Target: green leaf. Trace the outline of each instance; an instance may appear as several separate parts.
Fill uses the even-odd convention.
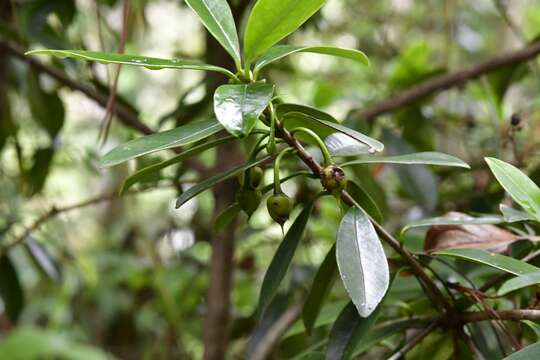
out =
[[[540,285],[540,270],[537,271],[528,273],[511,279],[507,281],[500,287],[498,291],[498,295],[502,296],[519,289],[531,286]]]
[[[282,118],[288,113],[302,113],[310,116],[316,118],[335,123],[339,123],[333,116],[316,108],[311,107],[309,106],[291,103],[282,103],[276,105],[276,113],[278,118]],[[323,125],[319,125],[315,122],[312,123],[319,128],[317,129],[309,128],[322,137],[325,137],[333,132],[328,127]],[[298,124],[292,125],[292,127],[302,126],[303,122]],[[319,131],[327,131],[323,134],[319,133]],[[295,119],[288,119],[288,121],[293,122]],[[304,119],[300,119],[300,121],[304,121]]]
[[[512,354],[504,358],[503,360],[529,360],[536,359],[540,358],[540,342],[536,342],[536,343],[530,345],[524,348],[519,351]]]
[[[14,360],[64,359],[77,360],[105,360],[113,358],[99,349],[94,347],[76,342],[63,335],[58,331],[50,330],[46,330],[30,327],[20,327],[9,333],[0,344],[0,358]]]
[[[341,164],[342,167],[355,165],[377,163],[402,164],[412,164],[433,165],[457,167],[470,168],[470,166],[458,158],[443,153],[435,152],[421,152],[415,153],[395,156],[375,157],[355,160]]]
[[[218,139],[193,147],[169,159],[146,167],[137,171],[125,179],[119,194],[123,195],[131,186],[144,179],[150,174],[157,172],[167,167],[175,164],[209,149],[233,139],[234,138],[229,136]]]
[[[237,64],[240,64],[241,60],[239,41],[233,16],[230,8],[226,0],[185,0],[188,5],[199,17],[204,25],[208,30],[233,58]]]
[[[324,139],[324,142],[328,150],[332,156],[337,157],[341,157],[362,155],[370,153],[370,147],[367,145],[354,139],[347,135],[339,132],[331,134]]]
[[[7,254],[0,257],[0,296],[3,301],[5,312],[11,321],[15,323],[18,319],[24,305],[24,293],[17,274],[17,271]]]
[[[536,219],[528,213],[512,208],[504,204],[500,204],[499,208],[504,217],[504,221],[510,223],[514,222],[529,221],[535,221]]]
[[[447,250],[434,252],[432,255],[441,256],[447,256],[459,258],[478,263],[487,265],[514,275],[520,275],[533,272],[540,271],[537,267],[520,260],[515,259],[510,257],[498,254],[492,253],[477,249],[449,249]]]
[[[517,168],[512,165],[500,160],[493,158],[485,158],[488,165],[503,188],[508,192],[515,202],[521,206],[536,219],[540,222],[540,190],[536,184],[526,175]]]
[[[37,73],[34,71],[29,71],[28,76],[27,97],[30,107],[31,112],[33,117],[43,129],[47,131],[51,139],[54,139],[61,129],[64,123],[64,118],[65,112],[63,103],[56,91],[48,92],[43,89],[39,81]]]
[[[355,206],[350,208],[342,219],[337,233],[336,252],[338,268],[345,287],[360,316],[367,317],[373,312],[385,294],[389,284],[389,271],[385,253],[373,226],[365,212],[361,209]]]
[[[28,253],[32,260],[39,269],[47,276],[51,279],[58,282],[62,281],[62,270],[60,265],[51,255],[44,246],[37,242],[33,237],[29,236],[24,242],[25,247]]]
[[[312,125],[322,125],[324,130],[327,131],[327,135],[336,132],[342,133],[350,137],[355,140],[368,146],[368,152],[372,153],[381,151],[385,148],[381,142],[340,124],[335,122],[322,119],[300,112],[288,112],[283,116],[282,120],[286,128],[290,128],[292,123],[307,127],[312,128]],[[319,132],[313,129],[320,137],[325,137],[324,133],[320,131]]]
[[[258,165],[270,159],[270,155],[262,158],[253,160],[244,164],[234,167],[224,172],[211,177],[191,187],[180,195],[176,202],[176,208],[180,207],[186,202],[200,193],[218,184],[219,183],[236,176],[240,173],[250,168]]]
[[[115,148],[102,157],[100,164],[103,167],[112,166],[132,159],[137,157],[161,150],[188,145],[206,138],[218,132],[223,129],[222,125],[214,119],[194,122],[169,130],[149,135],[132,140]]]
[[[279,45],[271,48],[258,59],[253,70],[256,74],[258,72],[264,67],[273,62],[295,53],[302,52],[315,53],[329,55],[349,59],[360,63],[364,65],[369,65],[369,61],[366,55],[362,52],[358,50],[327,46],[303,46],[283,45]]]
[[[505,221],[502,217],[494,215],[488,215],[480,217],[472,218],[473,217],[451,218],[448,216],[443,216],[423,219],[411,222],[401,229],[401,235],[413,228],[422,227],[426,227],[436,225],[471,225],[494,224],[499,224],[505,222]]]
[[[360,339],[368,333],[370,328],[374,325],[378,317],[380,308],[368,317],[364,318],[359,316],[356,305],[351,301],[342,311],[336,320],[330,332],[325,360],[337,360],[348,359],[351,357],[354,346]]]
[[[126,65],[141,66],[151,70],[170,69],[188,69],[195,70],[212,71],[220,73],[232,78],[237,78],[234,74],[227,69],[217,66],[202,63],[194,60],[178,59],[164,59],[134,55],[81,50],[66,50],[44,49],[39,49],[26,52],[25,55],[32,55],[39,54],[50,55],[62,58],[72,58],[87,61],[96,61],[103,64],[121,64]]]
[[[217,119],[225,128],[230,133],[235,136],[240,137],[248,135],[257,123],[259,117],[267,106],[272,97],[274,89],[273,85],[262,83],[254,83],[252,84],[246,84],[224,85],[218,87],[214,95],[214,111]]]
[[[259,0],[255,3],[248,20],[244,36],[244,58],[247,64],[270,48],[282,39],[297,29],[308,19],[323,6],[326,0]]]
[[[297,247],[302,237],[316,200],[320,196],[315,196],[304,208],[292,224],[276,252],[266,272],[262,285],[259,298],[259,311],[263,312],[268,304],[272,299],[286,273],[289,266],[293,258]]]
[[[317,318],[313,328],[319,328],[333,323],[336,319],[343,308],[349,301],[342,301],[337,301],[324,305]],[[284,336],[283,339],[286,339],[295,335],[301,334],[305,332],[305,327],[302,320],[297,320],[295,323]]]
[[[323,304],[331,290],[335,280],[337,272],[337,267],[335,253],[335,243],[329,251],[317,272],[315,276],[309,293],[303,306],[302,317],[307,334],[311,334]]]
[[[349,194],[356,202],[359,206],[363,209],[374,219],[378,222],[383,222],[383,217],[381,212],[375,201],[373,199],[361,186],[356,183],[352,181],[348,181],[346,186],[346,190]]]
[[[219,233],[240,213],[241,209],[238,204],[239,203],[234,203],[228,207],[217,216],[214,222],[214,230]]]

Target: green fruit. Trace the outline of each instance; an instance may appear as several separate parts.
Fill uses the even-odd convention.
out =
[[[287,221],[292,210],[293,206],[292,200],[286,195],[281,193],[269,197],[267,201],[267,209],[269,213],[273,220],[282,225]]]
[[[263,177],[263,172],[262,168],[261,168],[257,166],[254,167],[249,169],[244,172],[240,173],[238,176],[238,181],[241,186],[244,186],[246,175],[247,177],[247,175],[249,171],[249,176],[250,182],[249,187],[253,189],[254,189],[258,188],[262,181]]]
[[[347,182],[344,171],[339,167],[333,164],[322,169],[320,175],[321,182],[324,187],[333,194],[337,194],[341,191],[344,190]]]
[[[236,200],[243,211],[250,217],[257,209],[260,203],[262,198],[262,194],[260,190],[252,189],[241,188],[236,194]]]

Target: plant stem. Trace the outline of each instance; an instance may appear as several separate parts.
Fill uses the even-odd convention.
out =
[[[327,166],[333,163],[333,161],[328,149],[320,137],[313,131],[307,128],[303,127],[297,127],[291,130],[291,134],[293,137],[296,132],[302,132],[308,135],[317,142],[317,144],[321,151],[323,155],[324,161],[324,165]]]
[[[284,156],[288,153],[294,150],[293,148],[289,147],[280,152],[276,158],[274,164],[274,174],[273,172],[274,180],[274,195],[281,193],[282,193],[280,179],[280,163],[283,157]]]

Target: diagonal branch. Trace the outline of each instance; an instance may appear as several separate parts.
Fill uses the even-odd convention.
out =
[[[468,81],[479,77],[490,72],[515,64],[530,60],[540,54],[540,41],[537,41],[519,50],[505,54],[493,57],[483,62],[469,66],[457,71],[432,78],[417,85],[409,88],[394,96],[388,99],[362,110],[353,111],[353,118],[369,120],[373,120],[381,115],[392,112],[402,107],[426,97],[453,87],[461,85]]]

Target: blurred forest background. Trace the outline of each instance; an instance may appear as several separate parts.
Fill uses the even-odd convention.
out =
[[[2,359],[35,359],[46,354],[75,359],[202,359],[205,344],[224,350],[224,340],[212,339],[206,330],[228,326],[227,358],[241,359],[262,340],[274,321],[306,293],[314,274],[334,240],[341,213],[330,198],[320,202],[283,290],[261,322],[254,317],[261,281],[283,233],[261,207],[247,224],[243,217],[220,232],[213,230],[214,216],[232,202],[235,183],[228,183],[191,201],[188,206],[174,211],[174,200],[180,188],[243,160],[243,149],[229,144],[148,179],[128,196],[116,196],[123,179],[135,169],[171,155],[165,152],[113,168],[99,169],[97,159],[114,146],[153,131],[169,129],[211,115],[213,89],[224,80],[216,75],[190,71],[154,70],[122,66],[108,141],[100,145],[98,138],[108,118],[107,106],[117,67],[44,57],[23,57],[24,50],[39,48],[78,49],[112,51],[168,58],[177,57],[198,59],[228,67],[231,62],[182,0],[131,0],[127,6],[120,0],[4,0],[0,2],[0,294],[0,354]],[[387,165],[356,169],[354,176],[362,181],[383,212],[386,228],[396,233],[410,221],[455,210],[472,213],[496,213],[504,194],[482,159],[491,155],[519,166],[538,184],[540,180],[540,62],[530,59],[540,51],[536,38],[540,33],[540,3],[535,0],[418,1],[408,0],[331,0],[286,42],[292,44],[324,44],[361,49],[370,57],[370,68],[315,54],[299,54],[268,67],[265,76],[277,84],[283,100],[320,107],[352,127],[384,141],[388,153],[437,150],[458,156],[473,166],[471,171],[411,167],[393,172]],[[391,99],[411,87],[464,69],[528,47],[537,44],[527,56],[470,79],[466,76],[393,108]],[[390,293],[392,305],[405,314],[420,308],[421,290],[413,278],[400,278]],[[274,358],[291,358],[315,342],[300,331],[292,332],[281,341]],[[318,186],[306,180],[284,188],[300,202]],[[365,358],[380,358],[403,339],[401,334],[374,348]],[[410,231],[402,241],[411,249],[421,251],[425,230]],[[334,319],[347,298],[341,285],[336,284],[331,297],[338,305],[326,312]],[[241,25],[252,1],[231,1],[233,13]],[[503,356],[493,335],[486,340],[494,359]],[[416,352],[408,357],[422,359],[427,355]]]

